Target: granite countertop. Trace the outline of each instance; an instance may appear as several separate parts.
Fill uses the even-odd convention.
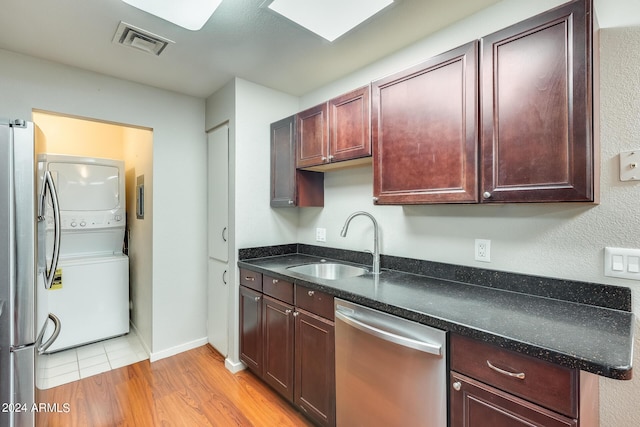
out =
[[[335,296],[440,329],[477,339],[570,368],[576,368],[613,379],[630,379],[632,371],[632,352],[634,317],[630,310],[630,294],[621,309],[518,292],[512,290],[474,284],[409,272],[392,270],[383,268],[379,275],[368,274],[337,280],[318,279],[293,272],[286,267],[319,261],[328,257],[299,253],[285,253],[272,256],[245,258],[265,252],[246,252],[243,257],[242,250],[238,266],[325,292]],[[588,284],[577,282],[581,293],[590,291]],[[594,284],[594,291],[602,292],[602,285]],[[622,288],[623,301],[627,297],[626,288]],[[618,287],[611,287],[614,294],[619,291]],[[610,290],[605,285],[605,294]]]

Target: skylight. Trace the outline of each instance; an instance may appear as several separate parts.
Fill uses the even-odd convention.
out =
[[[266,0],[263,4],[274,11],[331,42],[376,14],[391,4],[395,0]]]
[[[121,0],[126,3],[137,8],[187,29],[194,31],[200,30],[209,19],[220,4],[222,0]]]

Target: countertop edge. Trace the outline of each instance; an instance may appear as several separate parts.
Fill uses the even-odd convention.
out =
[[[391,305],[316,282],[291,275],[287,275],[277,270],[263,267],[254,263],[264,258],[238,260],[238,267],[277,278],[325,292],[335,297],[351,300],[381,311],[411,320],[449,332],[475,339],[542,360],[569,368],[573,368],[616,380],[630,380],[632,376],[632,359],[626,366],[611,366],[588,360],[575,355],[561,352],[518,340],[516,337],[508,337],[475,328],[449,320],[423,313],[414,311]],[[629,355],[632,355],[633,337],[633,329],[631,331]],[[634,317],[633,313],[629,313],[630,316]],[[308,257],[314,258],[313,254]]]

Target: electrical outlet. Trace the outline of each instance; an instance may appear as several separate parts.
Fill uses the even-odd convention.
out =
[[[484,239],[475,239],[475,260],[483,262],[490,262],[490,257],[491,241]]]
[[[316,228],[316,241],[319,242],[326,242],[326,229],[324,228]]]

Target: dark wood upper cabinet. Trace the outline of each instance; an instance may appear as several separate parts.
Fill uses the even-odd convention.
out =
[[[414,204],[464,202],[469,203],[478,201],[478,134],[477,130],[478,104],[478,76],[477,61],[478,43],[475,41],[435,57],[422,64],[372,83],[372,130],[374,189],[374,201],[378,204]]]
[[[329,137],[328,122],[328,104],[324,103],[301,112],[296,115],[297,135],[297,146],[298,150],[297,163],[298,168],[323,164],[328,161],[328,141]]]
[[[370,86],[365,86],[332,99],[327,102],[311,108],[297,114],[297,140],[298,148],[297,167],[312,170],[323,171],[346,166],[356,163],[362,163],[361,159],[371,157],[370,118]]]
[[[329,144],[330,148],[329,159],[332,162],[342,161],[371,156],[370,119],[370,86],[365,86],[333,99],[328,102],[329,122]]]
[[[594,147],[592,129],[592,13],[591,0],[579,0],[549,11],[482,38],[481,86],[482,98],[481,110],[482,124],[482,190],[483,202],[540,202],[563,201],[594,201]]]
[[[291,116],[271,124],[270,128],[271,134],[271,190],[270,203],[272,207],[293,207],[324,206],[324,175],[319,172],[296,170],[296,116]]]

